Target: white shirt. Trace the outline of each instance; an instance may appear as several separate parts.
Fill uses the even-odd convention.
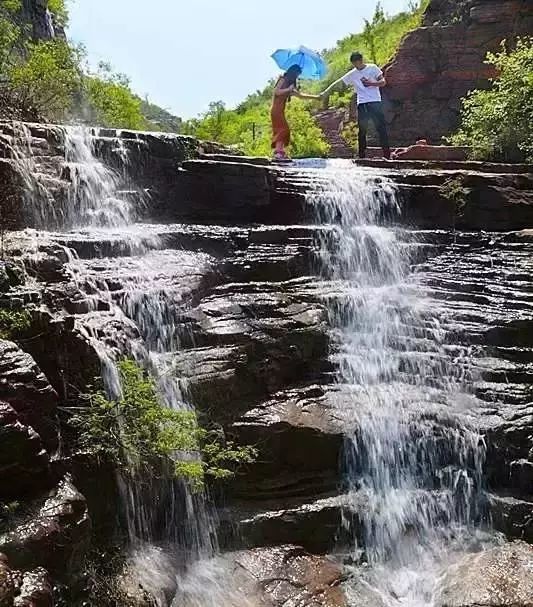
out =
[[[360,70],[355,68],[346,74],[342,79],[345,84],[354,88],[357,93],[357,105],[372,102],[377,102],[381,101],[381,95],[380,88],[375,86],[367,87],[361,82],[362,78],[367,78],[368,80],[375,81],[379,79],[383,76],[381,69],[374,64],[366,64],[364,68]]]

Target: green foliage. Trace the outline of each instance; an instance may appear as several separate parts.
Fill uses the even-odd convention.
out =
[[[20,40],[21,34],[21,30],[19,26],[14,23],[11,19],[5,17],[0,14],[0,74],[4,74],[9,67],[15,55],[15,51]]]
[[[455,207],[455,214],[458,218],[462,216],[465,208],[470,190],[464,187],[464,180],[460,177],[446,179],[440,187],[440,192],[443,197],[453,203]]]
[[[335,47],[324,52],[324,57],[329,68],[327,77],[321,83],[314,83],[309,86],[309,90],[313,92],[319,92],[339,78],[351,68],[349,60],[350,54],[356,50],[361,52],[367,60],[382,66],[391,60],[404,35],[419,26],[427,1],[422,1],[412,4],[409,10],[393,16],[387,16],[378,1],[373,17],[370,21],[365,20],[365,27],[362,33],[352,34],[339,41]],[[351,95],[349,92],[334,98],[332,95],[331,104],[335,106],[346,106]]]
[[[10,13],[16,13],[22,9],[22,0],[0,0],[0,9],[1,9]]]
[[[8,309],[0,309],[0,339],[12,340],[16,339],[29,330],[31,323],[31,317],[27,311],[16,311]]]
[[[353,149],[353,150],[357,149],[358,143],[358,132],[359,132],[357,123],[351,120],[342,130],[341,135],[343,139],[349,147]]]
[[[54,15],[56,21],[62,25],[66,25],[68,21],[68,12],[65,0],[48,0],[48,8]]]
[[[116,401],[110,401],[100,392],[90,395],[88,406],[79,410],[71,419],[71,423],[78,431],[79,447],[115,462],[130,474],[149,471],[155,473],[161,469],[172,468],[174,474],[190,482],[194,488],[202,487],[206,475],[218,479],[227,478],[233,475],[239,465],[252,462],[256,451],[250,446],[237,447],[231,442],[225,442],[224,437],[200,427],[194,411],[170,409],[160,404],[154,381],[133,360],[125,359],[118,364],[122,382],[122,397]]]
[[[97,74],[88,75],[84,79],[84,84],[92,120],[101,126],[117,128],[125,128],[142,130],[147,127],[147,123],[141,111],[141,100],[131,92],[129,81],[125,75],[113,72],[109,64],[103,62],[99,64]]]
[[[81,83],[81,77],[79,69],[79,57],[77,51],[64,40],[56,39],[48,41],[28,44],[26,61],[17,63],[10,69],[9,74],[10,83],[27,105],[33,106],[51,117],[59,119],[71,108],[74,94],[79,90]]]
[[[504,42],[499,53],[488,53],[486,62],[498,70],[499,76],[492,81],[492,88],[488,90],[474,90],[463,101],[462,121],[460,130],[448,140],[453,144],[471,146],[474,158],[483,159],[515,161],[533,161],[533,37],[518,38],[515,50],[508,50]]]
[[[200,119],[191,125],[193,134],[201,139],[212,140],[229,145],[235,145],[248,155],[271,155],[270,101],[266,102],[252,96],[234,111],[226,109],[224,103],[220,101],[211,103],[208,112]],[[291,146],[291,154],[296,157],[323,156],[327,153],[328,147],[319,128],[316,124],[305,103],[298,99],[292,99],[287,108],[287,118],[291,126],[292,141]]]

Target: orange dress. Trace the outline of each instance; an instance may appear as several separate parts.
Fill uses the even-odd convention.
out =
[[[272,148],[276,148],[277,144],[281,144],[285,147],[289,145],[290,141],[290,128],[285,115],[285,111],[287,102],[290,97],[290,93],[278,96],[274,94],[271,109],[272,135]],[[276,85],[277,86],[281,79],[280,79]]]

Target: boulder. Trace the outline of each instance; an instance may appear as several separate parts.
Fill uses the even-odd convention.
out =
[[[25,571],[44,566],[52,574],[59,577],[64,577],[79,566],[86,553],[89,544],[90,522],[84,497],[79,493],[67,475],[59,484],[55,490],[29,510],[25,520],[12,530],[0,536],[0,551],[6,554],[12,566]]]
[[[502,495],[490,494],[488,497],[491,516],[493,525],[495,529],[503,533],[509,538],[514,538],[533,543],[533,500],[522,499],[514,497],[510,495]]]
[[[0,399],[10,405],[16,411],[21,423],[32,427],[47,444],[54,444],[56,437],[56,433],[53,422],[53,416],[58,401],[57,394],[30,354],[23,351],[13,342],[0,340]]]
[[[40,567],[36,569],[25,573],[22,578],[22,583],[18,591],[18,596],[14,599],[13,607],[54,607],[54,596],[52,582],[48,573],[44,568]]]
[[[239,541],[246,547],[253,548],[257,547],[276,546],[287,544],[297,544],[315,554],[324,554],[337,548],[347,540],[345,532],[344,517],[345,500],[343,496],[336,496],[303,503],[292,503],[285,499],[271,500],[270,506],[277,509],[250,514],[235,512],[241,516],[237,524]]]
[[[340,585],[343,578],[341,569],[332,561],[326,558],[309,554],[299,547],[288,545],[274,548],[263,548],[240,552],[234,555],[235,568],[234,579],[246,592],[247,597],[258,595],[263,597],[265,607],[287,607],[291,605],[302,607],[339,607],[347,605],[346,598]]]
[[[339,463],[343,449],[343,437],[341,425],[335,415],[335,410],[327,399],[332,395],[319,386],[310,386],[303,388],[283,391],[275,394],[272,399],[249,411],[231,426],[230,431],[237,436],[240,443],[258,445],[257,462],[247,467],[245,472],[239,475],[232,487],[233,492],[243,499],[254,500],[282,499],[324,494],[335,490],[340,481]]]
[[[511,607],[527,607],[533,604],[533,546],[519,541],[499,546],[481,553],[465,556],[446,573],[439,586],[435,603],[437,607]]]
[[[33,493],[43,489],[48,481],[49,465],[49,456],[43,447],[40,437],[30,426],[23,425],[19,420],[16,412],[10,405],[0,402],[0,497],[9,499],[18,497],[22,494]]]
[[[0,553],[0,605],[10,607],[13,603],[13,599],[15,595],[16,587],[16,577],[9,566],[7,557],[4,554]]]

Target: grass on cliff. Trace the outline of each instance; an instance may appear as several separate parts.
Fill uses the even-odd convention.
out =
[[[418,26],[429,0],[412,1],[408,10],[393,16],[386,15],[378,1],[372,20],[366,21],[363,32],[352,34],[341,40],[331,49],[323,51],[329,70],[327,78],[317,83],[302,82],[302,90],[314,93],[321,91],[351,68],[349,57],[352,51],[361,50],[368,61],[382,66],[391,59],[405,34]],[[207,113],[186,123],[184,127],[187,132],[204,139],[209,139],[236,146],[249,155],[270,155],[270,107],[274,84],[272,79],[264,89],[250,95],[235,109],[229,109],[220,101],[212,103]],[[291,153],[294,157],[319,156],[327,155],[328,147],[312,116],[312,111],[320,109],[318,102],[304,102],[294,99],[289,106],[288,115],[293,137]],[[352,94],[348,92],[341,95],[333,94],[329,104],[336,107],[348,106]]]
[[[77,430],[79,448],[118,464],[121,469],[130,474],[146,473],[159,474],[163,470],[172,470],[172,474],[189,482],[193,488],[201,488],[207,477],[220,480],[232,477],[240,466],[251,463],[257,454],[252,446],[240,446],[226,440],[223,433],[201,427],[194,411],[169,409],[160,403],[155,382],[136,362],[127,358],[118,363],[122,387],[122,397],[117,400],[108,400],[101,391],[89,395],[87,405],[76,409],[69,423]]]
[[[473,90],[463,101],[462,120],[460,130],[449,139],[452,144],[471,146],[474,159],[483,159],[505,161],[526,161],[533,162],[533,37],[519,38],[514,49],[509,49],[504,40],[500,52],[487,54],[486,62],[497,69],[499,76],[493,80],[490,90]]]

